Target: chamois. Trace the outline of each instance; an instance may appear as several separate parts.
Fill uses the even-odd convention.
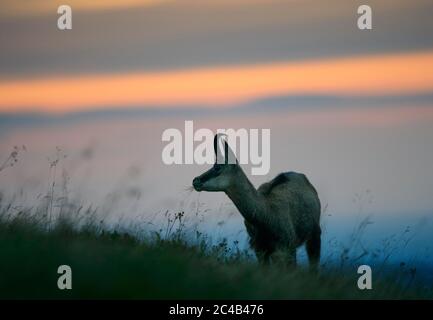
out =
[[[304,174],[292,172],[281,173],[269,182],[262,184],[257,190],[251,183],[239,165],[237,161],[228,161],[236,158],[224,139],[224,146],[225,150],[223,159],[218,147],[219,133],[214,138],[214,148],[217,161],[212,168],[201,175],[193,179],[193,186],[196,191],[223,191],[233,202],[243,217],[247,232],[250,238],[250,245],[254,250],[259,261],[263,263],[276,262],[291,266],[296,266],[296,248],[305,243],[311,270],[317,270],[320,261],[321,239],[320,216],[321,207],[317,192]]]

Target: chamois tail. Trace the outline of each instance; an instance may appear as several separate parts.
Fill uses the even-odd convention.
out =
[[[321,246],[321,229],[319,225],[317,225],[314,229],[310,238],[306,243],[306,249],[309,260],[310,268],[313,271],[317,271],[320,262]]]

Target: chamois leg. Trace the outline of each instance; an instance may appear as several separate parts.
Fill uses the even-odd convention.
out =
[[[254,251],[256,252],[256,256],[259,262],[264,265],[269,265],[270,259],[270,252],[264,251]]]
[[[279,265],[282,267],[287,267],[291,269],[292,268],[296,267],[297,262],[296,259],[296,248],[285,248],[283,249],[279,249],[272,253],[271,258],[272,262],[277,265]]]
[[[296,248],[290,248],[288,254],[286,258],[286,265],[290,268],[295,268],[297,264]]]
[[[313,232],[311,237],[306,243],[306,249],[309,260],[310,268],[313,271],[317,271],[319,266],[321,249],[321,231],[320,226],[317,226]]]

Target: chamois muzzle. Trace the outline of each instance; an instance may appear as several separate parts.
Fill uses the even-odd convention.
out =
[[[195,177],[197,178],[194,178],[192,183],[195,190],[197,191],[201,191],[202,189],[202,183],[200,179],[201,178]]]

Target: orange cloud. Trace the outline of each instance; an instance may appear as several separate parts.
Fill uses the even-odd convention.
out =
[[[156,5],[171,0],[95,0],[91,1],[85,0],[70,0],[65,3],[60,2],[57,0],[28,0],[24,1],[8,0],[3,0],[2,7],[4,11],[3,13],[9,15],[35,15],[51,13],[52,14],[56,14],[58,7],[63,4],[67,4],[74,10],[83,10],[87,11],[102,10],[120,9],[124,8]]]
[[[226,105],[270,95],[291,94],[381,95],[391,94],[412,94],[433,91],[433,51],[419,53],[356,57],[293,63],[275,63],[269,64],[195,69],[189,70],[143,73],[88,75],[25,80],[0,81],[0,111],[22,111],[35,110],[49,112],[65,112],[87,109],[90,105],[93,109],[124,105],[166,105],[197,104],[205,106],[214,105]]]

